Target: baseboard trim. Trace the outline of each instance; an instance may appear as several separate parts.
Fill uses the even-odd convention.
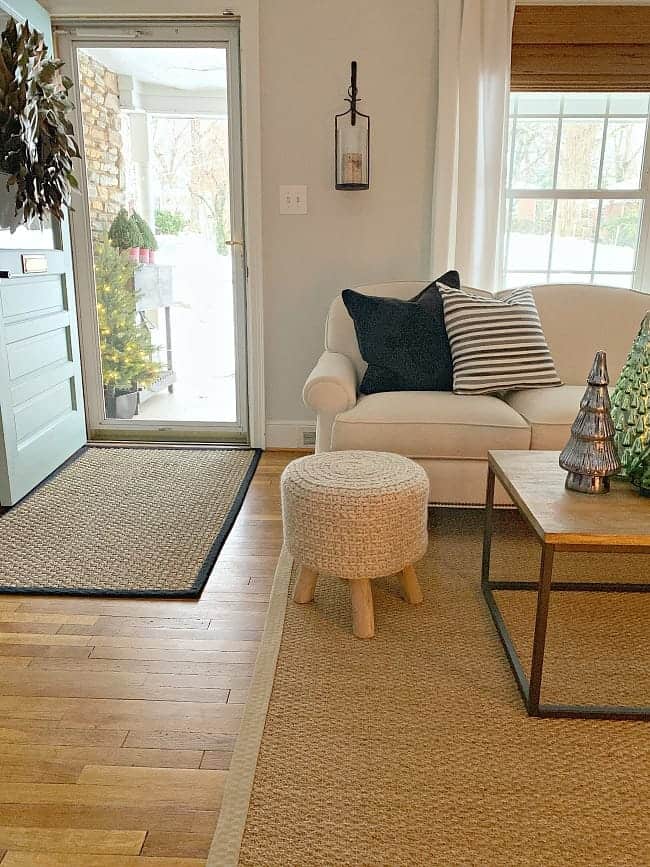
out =
[[[266,449],[287,449],[294,450],[296,449],[313,451],[313,447],[306,446],[303,439],[304,432],[315,434],[315,423],[307,421],[293,420],[280,420],[276,421],[267,421],[266,428]]]

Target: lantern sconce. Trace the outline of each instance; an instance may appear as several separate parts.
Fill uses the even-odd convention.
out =
[[[357,95],[357,61],[351,61],[351,81],[346,100],[349,104],[349,110],[335,116],[335,187],[340,190],[365,190],[369,188],[370,117],[358,110],[357,105],[360,100]]]

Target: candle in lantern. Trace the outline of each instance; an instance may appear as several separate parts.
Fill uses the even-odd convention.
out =
[[[363,182],[362,171],[362,154],[357,152],[349,152],[343,154],[342,176],[344,184],[360,184]]]

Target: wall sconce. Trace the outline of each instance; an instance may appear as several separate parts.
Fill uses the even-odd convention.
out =
[[[369,186],[370,117],[357,110],[357,104],[360,100],[357,95],[357,61],[351,61],[351,82],[346,100],[350,106],[348,110],[335,116],[335,181],[336,189],[345,190],[367,190]]]

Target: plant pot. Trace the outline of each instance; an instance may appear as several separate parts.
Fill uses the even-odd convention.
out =
[[[132,247],[128,249],[128,256],[131,261],[138,263],[140,260],[140,247]]]
[[[149,250],[149,264],[155,264],[155,251],[153,250]]]
[[[105,399],[106,417],[110,419],[131,419],[136,414],[138,403],[138,390],[130,392],[117,394],[111,394],[105,391]]]
[[[151,260],[150,259],[150,249],[140,247],[139,252],[139,262],[142,264],[149,264]]]

